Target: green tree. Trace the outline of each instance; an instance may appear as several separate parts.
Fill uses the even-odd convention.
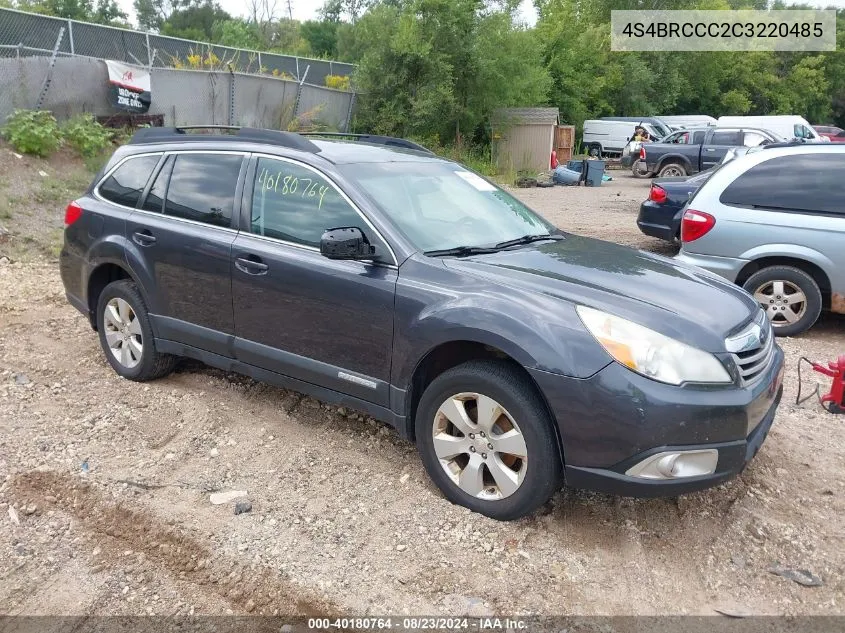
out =
[[[170,16],[182,3],[178,0],[133,0],[133,6],[135,10],[136,18],[141,29],[152,31],[159,31]]]
[[[312,21],[303,22],[300,28],[302,37],[308,42],[311,53],[316,56],[333,58],[337,58],[337,32],[339,23],[334,21]]]
[[[540,48],[532,33],[514,25],[509,4],[504,10],[486,5],[480,0],[410,0],[406,2],[376,5],[363,15],[355,26],[354,41],[360,61],[354,83],[361,93],[358,121],[363,128],[389,134],[427,136],[437,135],[444,140],[460,141],[464,136],[475,137],[495,108],[511,105],[538,105],[546,102],[550,79],[543,66]],[[338,49],[342,50],[342,40],[339,36]]]
[[[173,11],[161,27],[161,33],[165,35],[203,41],[208,41],[212,39],[214,25],[219,22],[230,20],[231,16],[216,3],[211,0],[206,0],[201,4],[193,5]]]
[[[239,17],[215,22],[212,28],[212,34],[211,41],[216,44],[233,47],[254,50],[258,50],[264,46],[254,25],[246,22]]]

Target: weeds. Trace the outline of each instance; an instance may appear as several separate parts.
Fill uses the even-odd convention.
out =
[[[16,110],[8,118],[2,130],[3,135],[17,152],[43,157],[47,157],[58,148],[61,142],[57,121],[50,111]]]
[[[62,138],[83,158],[89,159],[101,154],[107,148],[111,146],[113,135],[112,131],[102,126],[91,114],[81,114],[73,117],[61,126]]]

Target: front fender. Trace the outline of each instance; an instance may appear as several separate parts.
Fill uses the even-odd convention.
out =
[[[416,262],[412,258],[404,265],[397,285],[395,338],[391,382],[398,389],[407,389],[418,363],[431,351],[446,343],[465,341],[488,345],[502,351],[524,367],[579,378],[591,376],[612,361],[610,357],[582,325],[573,305],[558,298],[490,283],[482,279],[457,274],[445,267]],[[409,282],[404,274],[409,267],[413,278],[428,277],[427,283]]]

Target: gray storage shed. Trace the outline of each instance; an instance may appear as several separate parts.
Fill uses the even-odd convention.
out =
[[[557,108],[534,107],[530,108],[504,108],[495,111],[492,118],[492,154],[494,163],[501,172],[516,170],[547,171],[550,167],[550,158],[554,145],[556,128],[559,122],[559,112]]]

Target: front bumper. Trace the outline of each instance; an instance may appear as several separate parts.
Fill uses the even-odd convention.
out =
[[[740,473],[756,454],[770,429],[782,394],[783,352],[777,347],[772,363],[759,381],[748,387],[718,388],[686,385],[679,387],[659,383],[612,363],[589,379],[574,379],[535,370],[531,373],[543,392],[557,420],[562,442],[567,485],[620,495],[641,497],[672,496],[712,487]],[[645,479],[624,474],[634,465],[658,452],[695,450],[716,449],[719,453],[715,472],[703,476],[668,479]]]
[[[686,264],[697,266],[723,277],[734,284],[740,272],[749,261],[736,258],[697,254],[687,252],[682,249],[680,253],[673,258]]]

